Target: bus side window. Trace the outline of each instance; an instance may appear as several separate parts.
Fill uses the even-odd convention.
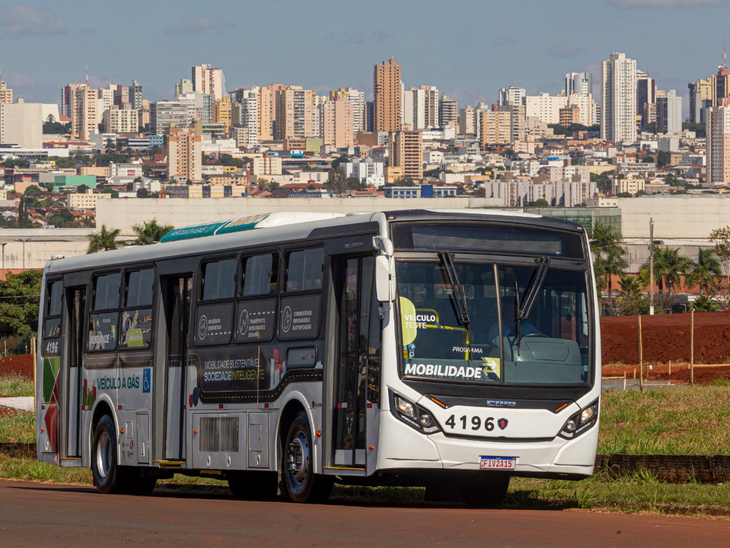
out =
[[[152,309],[154,282],[154,270],[150,268],[138,271],[126,272],[125,292],[122,315],[122,323],[120,335],[120,348],[149,348],[152,338]]]
[[[61,324],[62,288],[62,281],[58,281],[50,282],[47,286],[46,292],[47,298],[45,308],[45,317],[43,335],[44,338],[56,338],[60,336]]]
[[[231,258],[222,260],[204,263],[202,267],[202,300],[207,301],[232,298],[235,293],[236,269],[236,259]]]
[[[287,254],[286,259],[286,292],[311,291],[318,291],[322,289],[324,265],[324,248],[311,248],[298,251],[294,251]]]
[[[236,294],[237,258],[227,258],[203,263],[201,267],[201,296],[196,308],[196,335],[195,340],[197,344],[210,345],[228,344],[231,338],[234,312],[234,298]]]
[[[101,350],[106,351],[115,350],[118,336],[119,307],[121,283],[121,272],[94,277],[94,288],[92,312],[89,317],[89,327],[88,350]]]
[[[243,262],[243,273],[240,291],[240,295],[244,297],[257,296],[276,294],[277,289],[278,269],[278,253],[268,253],[266,254],[244,257]]]

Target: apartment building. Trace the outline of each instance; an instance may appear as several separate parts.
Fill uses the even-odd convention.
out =
[[[373,86],[374,100],[374,131],[396,132],[401,130],[402,122],[402,74],[401,67],[393,57],[379,65],[374,66]]]
[[[185,128],[186,129],[171,129],[168,138],[168,179],[173,180],[200,182],[202,181],[202,139],[194,130]]]
[[[418,131],[400,131],[390,133],[388,146],[389,158],[389,168],[396,168],[402,170],[401,175],[403,179],[419,180],[423,178],[423,148],[422,133]]]
[[[193,91],[210,95],[213,95],[215,100],[221,99],[225,93],[223,71],[219,68],[215,68],[208,64],[200,64],[202,65],[192,67],[192,75]]]
[[[108,133],[139,133],[139,116],[137,110],[129,109],[121,109],[114,107],[104,112],[103,117],[103,121],[104,131]]]

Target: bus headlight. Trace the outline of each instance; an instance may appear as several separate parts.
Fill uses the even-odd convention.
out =
[[[404,398],[391,392],[391,410],[396,417],[410,426],[424,433],[429,434],[439,431],[440,429],[434,417],[424,409]]]
[[[596,423],[598,416],[598,412],[599,400],[597,400],[569,418],[566,422],[559,435],[566,439],[573,439],[587,430]]]

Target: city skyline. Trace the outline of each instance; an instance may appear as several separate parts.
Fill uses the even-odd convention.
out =
[[[147,4],[134,0],[121,5],[100,6],[83,0],[59,9],[55,3],[41,2],[30,4],[0,3],[0,46],[15,42],[11,55],[0,58],[3,77],[18,96],[30,101],[59,102],[60,88],[70,82],[83,82],[87,56],[91,87],[137,80],[145,87],[145,97],[152,100],[173,96],[173,84],[189,75],[190,67],[202,61],[224,69],[227,90],[276,82],[301,85],[320,94],[342,87],[361,89],[372,100],[372,66],[394,56],[402,67],[405,87],[434,85],[459,102],[460,107],[482,100],[496,102],[498,88],[514,85],[526,87],[528,94],[560,91],[565,73],[587,71],[593,73],[594,93],[600,100],[600,64],[611,52],[621,51],[637,62],[637,67],[650,73],[662,89],[677,89],[687,111],[687,83],[714,73],[720,63],[724,33],[722,23],[730,13],[726,0],[597,0],[589,6],[561,0],[546,5],[530,0],[518,0],[507,6],[486,6],[470,0],[453,6],[448,19],[433,16],[444,10],[434,2],[421,2],[419,11],[410,10],[404,1],[381,11],[381,2],[372,2],[369,12],[323,0],[316,11],[288,0],[248,8],[225,0],[201,14],[201,7],[186,1]],[[681,34],[712,37],[690,47],[676,36]],[[610,21],[615,24],[579,25],[583,21]],[[252,16],[270,24],[251,24]]]

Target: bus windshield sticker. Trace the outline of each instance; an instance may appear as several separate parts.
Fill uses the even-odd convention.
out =
[[[445,360],[441,363],[427,363],[423,361],[405,361],[405,375],[409,376],[462,381],[488,381],[492,382],[499,379],[500,365],[500,358],[485,358],[470,360]]]

